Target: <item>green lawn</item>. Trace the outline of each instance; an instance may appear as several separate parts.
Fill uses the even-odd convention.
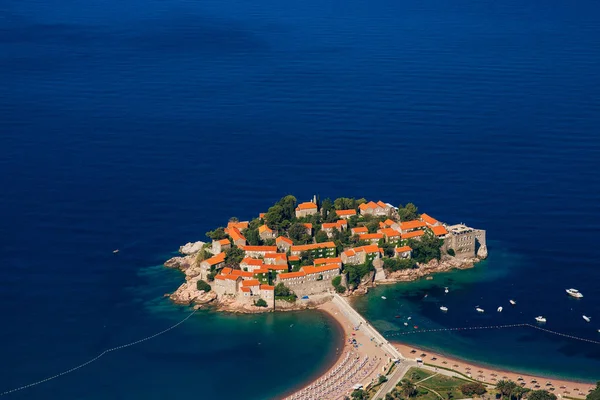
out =
[[[442,375],[438,375],[434,372],[417,368],[412,368],[406,373],[405,378],[417,385],[417,394],[411,399],[424,400],[438,400],[441,398],[432,391],[434,391],[440,394],[443,399],[460,399],[465,397],[458,388],[467,381],[462,379],[449,377]],[[396,398],[401,398],[401,396],[397,396]],[[422,384],[418,382],[423,381]],[[422,381],[427,378],[427,380]]]

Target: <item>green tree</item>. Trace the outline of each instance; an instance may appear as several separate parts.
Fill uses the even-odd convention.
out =
[[[347,290],[346,289],[341,283],[341,276],[337,276],[332,279],[332,284],[335,289],[337,293],[343,293]]]
[[[262,240],[260,237],[258,229],[253,229],[247,228],[249,229],[244,230],[243,234],[245,238],[246,238],[249,245],[258,246],[258,245],[262,245]]]
[[[351,395],[352,400],[367,400],[368,398],[368,397],[365,391],[361,389],[357,389],[352,392]]]
[[[214,240],[220,240],[226,238],[227,236],[225,232],[223,227],[220,227],[212,231],[206,232],[206,236],[211,239]]]
[[[402,270],[415,268],[416,266],[415,261],[411,259],[386,258],[385,258],[383,259],[384,265],[384,269],[385,269],[391,272]]]
[[[440,248],[443,244],[443,240],[436,237],[432,235],[423,235],[420,240],[409,239],[408,244],[413,250],[412,257],[416,262],[422,263],[426,263],[435,258],[439,260],[441,256],[441,252]]]
[[[557,396],[545,390],[536,390],[530,392],[527,397],[528,400],[556,400]]]
[[[448,248],[447,251],[448,255],[452,256],[453,258],[456,254],[455,252],[452,248]]]
[[[382,384],[388,381],[387,377],[384,375],[379,375],[378,380],[378,384]]]
[[[238,267],[240,263],[243,259],[245,255],[245,253],[243,250],[236,246],[229,248],[225,252],[226,256],[225,257],[225,265],[229,267]]]
[[[306,244],[310,239],[311,241],[311,236],[307,234],[306,227],[301,223],[293,223],[288,230],[289,238],[296,244]]]
[[[496,388],[500,393],[503,399],[506,397],[510,400],[515,389],[516,389],[517,385],[515,382],[508,380],[501,380],[496,383]]]
[[[415,386],[411,381],[404,379],[403,379],[400,384],[400,390],[403,395],[407,398],[409,398],[415,395],[417,391]]]
[[[587,395],[586,400],[600,400],[600,381],[598,381],[595,389],[593,390]]]
[[[404,208],[401,204],[398,208],[398,215],[401,222],[417,219],[418,215],[417,213],[418,209],[413,203],[408,203]]]
[[[513,396],[516,397],[517,400],[521,400],[522,399],[524,394],[528,393],[530,390],[530,389],[519,386],[517,386],[513,392]]]
[[[356,200],[353,198],[346,198],[342,197],[335,200],[334,201],[334,208],[337,210],[351,209],[356,208]]]
[[[321,211],[323,215],[323,216],[327,216],[334,208],[333,203],[330,198],[327,198],[323,200],[321,204]]]
[[[301,261],[301,265],[312,265],[314,264],[314,260],[313,253],[309,251],[305,251],[300,254]]]
[[[282,224],[285,219],[285,211],[283,207],[277,204],[268,209],[267,213],[265,215],[264,219],[267,226],[272,229],[279,230]]]
[[[324,231],[320,230],[315,235],[315,241],[318,243],[328,242],[329,238],[328,236]]]
[[[328,222],[329,223],[338,221],[340,219],[337,214],[334,210],[333,210],[328,213],[327,214],[325,218],[324,216],[324,222]]]
[[[471,397],[475,395],[481,396],[482,395],[487,392],[486,391],[485,386],[482,384],[478,382],[469,382],[471,383],[466,383],[460,386],[459,388],[462,393],[467,396]]]
[[[198,280],[197,283],[197,289],[200,291],[210,292],[211,288],[211,286],[206,282],[202,280]]]
[[[255,304],[256,306],[261,307],[267,307],[268,305],[266,301],[264,299],[260,298],[255,302]]]
[[[275,286],[274,293],[274,295],[278,297],[286,297],[291,295],[292,291],[282,283],[280,283]]]
[[[290,195],[286,195],[275,204],[281,207],[282,211],[283,220],[288,220],[290,221],[295,218],[295,211],[297,200],[294,196]]]

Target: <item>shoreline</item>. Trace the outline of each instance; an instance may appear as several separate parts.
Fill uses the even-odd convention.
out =
[[[331,358],[330,362],[325,367],[314,373],[304,381],[299,383],[292,388],[285,391],[285,392],[278,396],[278,398],[284,399],[303,389],[311,384],[334,369],[336,365],[340,362],[344,353],[345,341],[345,333],[341,322],[328,312],[319,308],[312,310],[317,311],[323,314],[336,332],[337,337],[336,342],[337,340],[336,352]],[[295,310],[299,312],[303,310]]]
[[[448,353],[433,351],[396,341],[390,341],[407,359],[412,359],[421,358],[425,364],[437,366],[441,368],[450,369],[473,379],[486,384],[496,385],[497,380],[508,379],[518,383],[525,382],[524,387],[535,390],[554,388],[553,393],[557,395],[566,396],[577,398],[585,398],[589,389],[595,388],[595,383],[583,381],[546,376],[543,374],[537,374],[515,371],[511,371],[495,366],[488,366],[473,361],[469,361]],[[535,387],[536,383],[532,382],[534,379],[540,387]],[[546,385],[550,381],[553,385]],[[577,392],[573,389],[581,389]]]

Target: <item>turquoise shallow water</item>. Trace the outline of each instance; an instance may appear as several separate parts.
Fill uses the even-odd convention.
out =
[[[473,269],[436,274],[433,280],[421,279],[417,281],[377,287],[364,297],[355,299],[353,304],[363,315],[389,339],[417,346],[501,369],[535,373],[553,377],[576,379],[595,382],[599,376],[600,345],[568,339],[524,327],[514,328],[415,333],[420,330],[518,324],[523,323],[535,324],[534,317],[543,314],[549,322],[543,328],[593,340],[599,340],[595,327],[583,321],[581,315],[595,309],[596,305],[573,299],[559,290],[547,295],[553,302],[539,301],[539,292],[529,285],[518,285],[532,261],[517,254],[513,254],[496,242],[492,242],[490,248],[492,252],[489,259],[478,264]],[[514,307],[509,304],[509,299],[515,299],[518,303]],[[439,306],[447,306],[448,313],[441,312]],[[477,305],[486,311],[482,314],[476,312]],[[500,306],[504,308],[500,314],[495,310]],[[445,287],[449,287],[449,293],[445,294]]]

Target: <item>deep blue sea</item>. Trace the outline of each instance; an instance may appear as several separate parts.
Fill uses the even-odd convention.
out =
[[[0,12],[0,392],[51,376],[88,360],[104,350],[161,331],[185,317],[190,310],[171,305],[162,295],[175,289],[183,277],[160,266],[182,243],[204,239],[204,233],[233,216],[249,219],[289,192],[304,200],[316,193],[323,197],[356,196],[398,204],[412,201],[431,215],[446,222],[462,222],[488,230],[491,258],[473,271],[451,273],[426,282],[382,288],[356,304],[372,322],[388,334],[404,329],[393,316],[411,314],[424,327],[447,327],[505,322],[531,322],[537,314],[547,315],[547,328],[592,339],[600,339],[600,264],[597,257],[600,220],[600,30],[598,1],[448,0],[299,1],[247,0],[167,1],[111,0],[66,1],[2,0]],[[313,312],[248,317],[202,312],[163,336],[107,355],[83,369],[11,395],[14,399],[161,399],[182,395],[211,400],[227,389],[230,398],[269,399],[299,384],[329,364],[339,343],[335,326],[322,314]],[[600,347],[524,329],[499,332],[407,335],[405,340],[480,362],[590,380],[600,378]],[[491,310],[515,297],[519,306],[502,313],[473,314],[476,304]],[[580,288],[586,298],[574,302],[563,293],[566,287]],[[451,309],[445,316],[437,310],[442,302]],[[592,317],[590,325],[583,322],[582,313]],[[389,302],[377,301],[385,291]],[[444,298],[442,286],[452,287]]]

